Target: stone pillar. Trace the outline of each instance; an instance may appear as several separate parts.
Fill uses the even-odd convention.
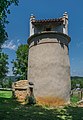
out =
[[[33,23],[32,25],[32,21],[36,20],[35,19],[35,16],[33,16],[33,13],[30,18],[30,36],[34,34],[35,30],[33,29],[35,29]]]
[[[63,33],[68,35],[68,15],[66,11],[63,15],[63,22],[64,20],[63,25]]]

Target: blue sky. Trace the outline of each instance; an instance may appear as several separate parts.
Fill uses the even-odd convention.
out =
[[[18,7],[12,5],[10,8],[11,9],[11,13],[12,14],[8,15],[8,19],[10,23],[7,26],[6,24],[6,29],[8,33],[9,37],[8,41],[2,46],[4,47],[3,51],[9,55],[9,71],[8,75],[12,75],[12,65],[11,63],[12,59],[15,59],[15,52],[18,46],[18,45],[22,44],[26,44],[29,36],[29,19],[31,14],[34,14],[36,17],[36,19],[40,19],[57,18],[62,17],[64,12],[68,12],[69,18],[69,36],[71,37],[71,41],[69,47],[70,64],[71,66],[71,75],[76,76],[83,76],[83,1],[75,0],[33,0],[20,0],[19,5],[20,6],[16,6]]]

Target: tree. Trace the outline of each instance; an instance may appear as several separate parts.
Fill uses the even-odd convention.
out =
[[[5,77],[3,80],[3,87],[6,88],[12,88],[12,82],[13,82],[11,78],[9,77]]]
[[[78,87],[83,88],[83,77],[74,76],[76,77],[71,77],[71,89],[75,89],[77,87],[76,84],[77,84],[81,85]]]
[[[13,74],[18,77],[19,75],[20,78],[18,79],[27,79],[27,75],[28,63],[28,45],[20,45],[17,50],[16,53],[16,60],[14,60],[12,61],[13,65]]]
[[[8,58],[8,55],[4,54],[5,53],[0,53],[0,82],[3,87],[3,80],[8,72],[8,65],[7,67],[8,64],[8,60],[7,62]]]
[[[9,23],[7,19],[7,14],[11,14],[10,13],[9,5],[10,6],[13,4],[18,5],[18,2],[20,1],[16,0],[0,0],[0,47],[1,49],[1,45],[7,40],[8,36],[8,35],[5,29],[5,25],[8,23]]]

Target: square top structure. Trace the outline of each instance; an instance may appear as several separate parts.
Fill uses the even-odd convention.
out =
[[[33,15],[31,15],[30,20],[30,36],[35,35],[33,34],[41,33],[47,31],[51,31],[63,33],[67,35],[68,35],[68,15],[66,11],[63,15],[63,17],[56,19],[57,18],[52,19],[48,19],[36,20],[35,16]]]

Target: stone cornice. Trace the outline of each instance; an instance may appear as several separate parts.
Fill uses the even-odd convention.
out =
[[[59,32],[51,31],[44,31],[40,33],[38,33],[33,35],[28,38],[28,45],[30,41],[30,40],[38,36],[40,36],[46,34],[54,34],[62,36],[67,38],[68,40],[68,44],[71,40],[71,38],[67,35],[63,33]]]

